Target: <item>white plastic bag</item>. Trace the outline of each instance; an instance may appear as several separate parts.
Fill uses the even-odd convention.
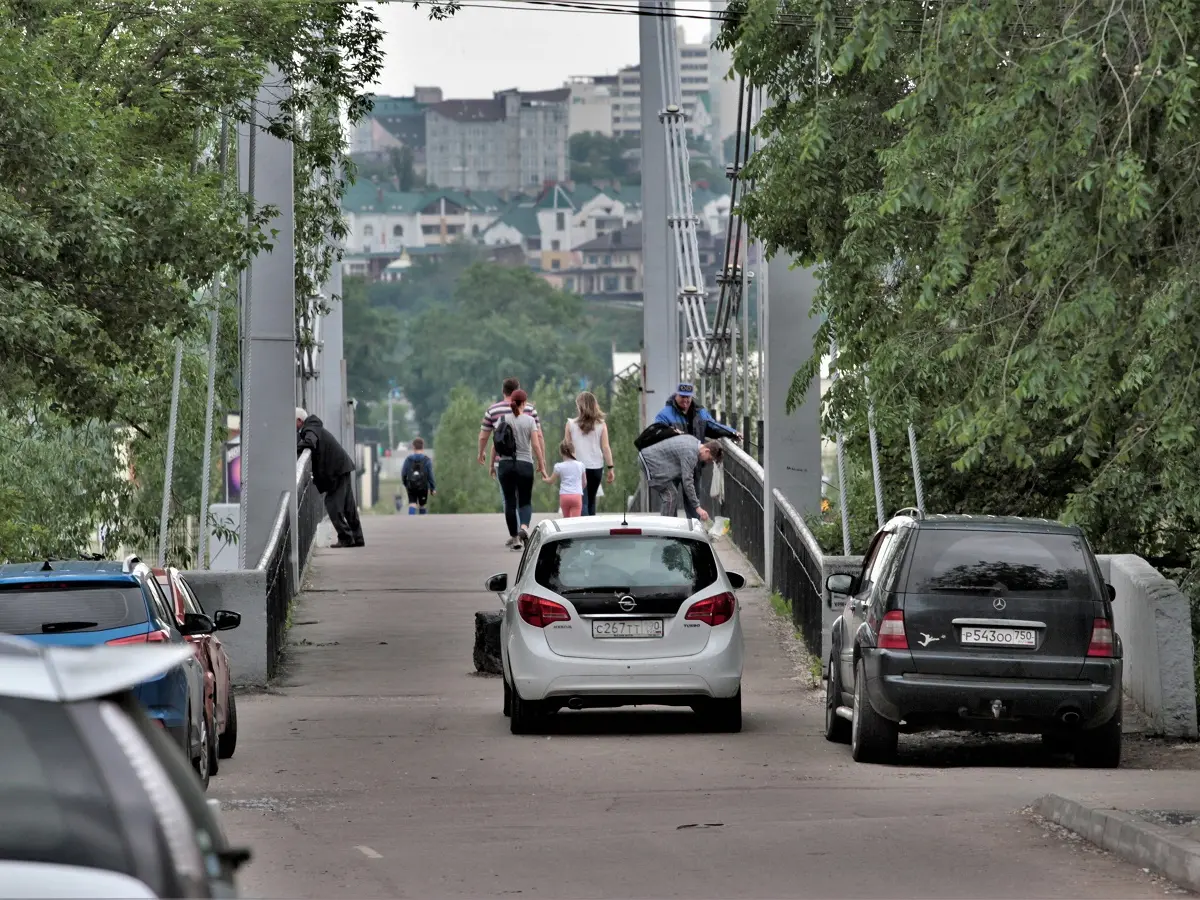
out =
[[[719,501],[723,502],[724,498],[724,484],[723,465],[717,463],[713,468],[710,489],[710,497]]]

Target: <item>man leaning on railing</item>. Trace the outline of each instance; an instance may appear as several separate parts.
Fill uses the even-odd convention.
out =
[[[356,468],[353,459],[324,426],[321,419],[296,406],[297,444],[298,456],[306,450],[311,451],[313,485],[323,494],[326,510],[338,536],[332,548],[363,547],[365,543],[352,485]]]

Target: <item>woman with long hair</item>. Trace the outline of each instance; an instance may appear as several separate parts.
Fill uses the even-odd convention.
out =
[[[592,516],[596,515],[596,499],[602,476],[607,468],[607,483],[612,484],[616,478],[605,415],[596,398],[590,391],[583,391],[576,397],[577,417],[567,420],[564,439],[574,447],[576,459],[585,466],[586,476],[583,516]]]
[[[545,477],[546,472],[541,443],[533,438],[537,428],[536,420],[525,411],[527,396],[526,391],[518,389],[511,394],[509,409],[501,418],[501,422],[511,428],[515,442],[515,454],[510,457],[499,456],[497,475],[505,497],[505,518],[510,537],[507,547],[519,551],[528,539],[528,529],[532,516],[532,493],[535,469]]]

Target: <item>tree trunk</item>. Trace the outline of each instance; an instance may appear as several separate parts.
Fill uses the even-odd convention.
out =
[[[488,610],[475,613],[475,642],[473,656],[475,667],[478,672],[492,674],[502,674],[501,649],[501,639],[500,635],[503,612],[499,610]]]

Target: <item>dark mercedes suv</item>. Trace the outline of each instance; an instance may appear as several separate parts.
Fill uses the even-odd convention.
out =
[[[899,731],[945,730],[1038,733],[1052,750],[1073,752],[1078,765],[1116,768],[1121,760],[1122,648],[1113,626],[1112,587],[1104,583],[1096,559],[1080,528],[1046,520],[959,515],[920,516],[898,514],[873,537],[859,575],[833,574],[826,581],[833,602],[845,603],[833,628],[830,658],[827,662],[826,735],[830,741],[851,743],[853,759],[862,762],[889,762],[895,757]]]

